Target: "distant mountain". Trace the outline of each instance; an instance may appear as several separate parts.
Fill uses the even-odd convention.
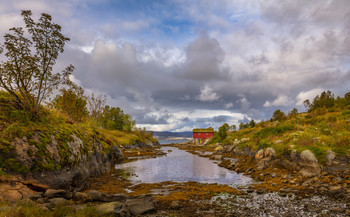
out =
[[[181,137],[192,138],[193,136],[192,132],[188,131],[189,132],[177,132],[161,131],[149,131],[153,133],[153,136],[160,139],[172,137]]]

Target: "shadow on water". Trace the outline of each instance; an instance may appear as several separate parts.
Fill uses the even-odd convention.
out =
[[[226,169],[219,166],[212,161],[206,158],[200,157],[174,147],[162,147],[161,151],[168,152],[167,156],[149,159],[145,159],[123,164],[116,165],[116,169],[121,174],[126,174],[125,178],[135,183],[155,183],[168,181],[181,182],[194,181],[202,183],[212,183],[234,185],[244,185],[249,183],[253,180],[248,177]]]

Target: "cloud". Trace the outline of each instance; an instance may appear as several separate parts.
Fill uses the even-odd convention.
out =
[[[230,102],[230,103],[225,104],[224,107],[226,109],[234,108],[233,107],[233,103]]]
[[[133,116],[140,125],[150,129],[179,131],[196,127],[221,126],[216,117],[227,116],[230,124],[238,123],[244,116],[248,119],[269,119],[275,109],[281,107],[287,110],[294,106],[302,106],[304,99],[312,99],[324,90],[330,90],[341,96],[348,91],[350,75],[350,18],[347,0],[327,1],[287,1],[282,4],[278,0],[248,2],[239,0],[198,1],[192,2],[182,0],[172,1],[159,1],[153,4],[147,4],[143,1],[118,1],[106,0],[97,2],[90,0],[34,0],[30,2],[23,0],[2,2],[0,9],[0,32],[3,36],[10,27],[24,25],[19,12],[24,7],[32,10],[36,19],[43,11],[51,14],[55,23],[61,24],[64,35],[72,39],[58,59],[54,71],[60,71],[68,64],[73,64],[76,69],[73,73],[74,79],[86,89],[107,94],[108,102],[113,106],[118,106]]]
[[[202,32],[199,37],[192,42],[187,46],[186,53],[186,60],[183,67],[182,76],[186,79],[206,81],[221,80],[227,78],[226,73],[220,66],[225,57],[225,54],[219,43],[215,38],[211,38],[204,32]]]
[[[313,89],[308,91],[303,91],[299,92],[299,93],[296,97],[297,103],[296,101],[296,105],[300,105],[299,106],[303,105],[303,102],[308,99],[312,101],[317,95],[321,94],[324,90],[319,88],[315,88],[317,89]]]
[[[206,102],[211,102],[219,100],[222,97],[216,93],[215,93],[213,89],[206,85],[202,89],[201,87],[200,95],[197,96],[197,98],[199,101]]]
[[[293,101],[289,98],[287,97],[289,96],[281,95],[277,97],[272,103],[268,101],[265,102],[263,106],[266,107],[278,106],[282,106],[286,107],[292,105],[293,103]]]

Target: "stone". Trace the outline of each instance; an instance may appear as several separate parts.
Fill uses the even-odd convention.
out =
[[[84,202],[92,200],[90,196],[88,194],[80,192],[76,192],[73,196],[73,198],[75,201],[79,201]]]
[[[270,147],[266,148],[266,149],[264,153],[265,158],[268,157],[272,158],[276,157],[276,151],[273,149],[275,148]]]
[[[260,161],[264,156],[264,152],[263,149],[260,149],[255,155],[255,159],[256,161]]]
[[[16,155],[16,159],[24,166],[28,168],[32,168],[30,167],[34,164],[33,159],[33,158],[38,151],[38,150],[35,146],[29,145],[27,137],[24,136],[22,139],[18,138],[15,138],[14,141],[11,142],[11,147],[15,147]],[[31,153],[31,156],[28,155],[28,153]]]
[[[332,163],[335,157],[335,153],[333,151],[329,150],[327,150],[327,153],[325,157],[326,159],[326,165],[332,165]]]
[[[213,150],[216,151],[220,151],[224,149],[223,146],[222,147],[221,145],[217,147]]]
[[[68,204],[69,203],[68,200],[67,200],[64,198],[52,198],[48,201],[50,202],[50,206],[55,206]]]
[[[282,140],[278,140],[274,142],[276,143],[274,144],[280,144],[284,142]]]
[[[320,175],[321,171],[321,168],[314,154],[309,150],[304,150],[300,155],[300,160],[298,163],[301,167],[302,169],[298,172],[303,176],[313,176]]]
[[[111,202],[102,204],[96,206],[96,211],[102,214],[113,214],[115,209],[121,209],[123,205],[123,203],[119,202]]]
[[[127,197],[127,196],[119,194],[117,194],[111,195],[107,194],[94,190],[90,190],[88,193],[88,194],[91,198],[93,201],[106,202],[112,202],[117,201],[122,202],[126,201]]]
[[[179,209],[180,208],[180,204],[179,201],[172,201],[170,205],[170,208],[173,209]]]
[[[17,190],[8,190],[4,192],[2,192],[1,197],[4,199],[2,200],[9,201],[18,201],[23,199],[23,197],[22,193]]]
[[[216,160],[222,160],[222,155],[213,155],[211,158],[211,159]]]
[[[155,213],[157,212],[154,205],[152,195],[141,195],[136,197],[128,199],[127,199],[123,206],[121,210],[116,208],[115,210],[115,214],[121,216],[136,216]]]
[[[49,189],[45,192],[44,196],[49,198],[62,197],[60,198],[71,199],[72,197],[72,193],[62,189]]]

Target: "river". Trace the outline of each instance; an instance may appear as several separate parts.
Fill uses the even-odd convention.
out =
[[[139,183],[155,183],[167,181],[182,182],[193,181],[203,183],[213,183],[233,185],[244,185],[251,182],[251,178],[226,169],[219,166],[207,158],[200,157],[174,147],[161,147],[161,151],[169,153],[165,156],[149,159],[143,159],[127,163],[116,165],[116,169],[118,170],[123,174],[130,174],[127,178],[136,184]]]

